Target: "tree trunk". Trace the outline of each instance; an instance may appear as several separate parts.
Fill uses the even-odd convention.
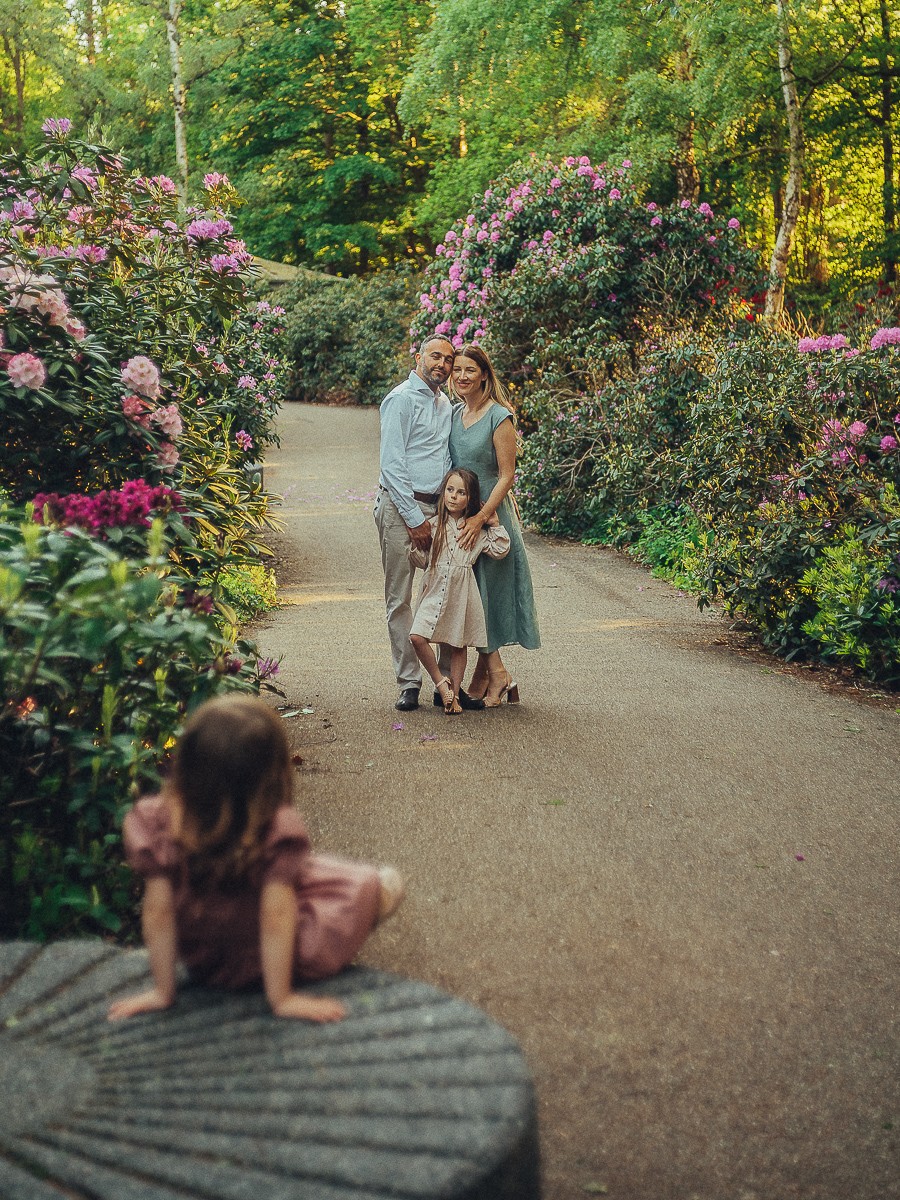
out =
[[[181,207],[186,207],[187,201],[188,169],[185,122],[186,112],[186,90],[184,82],[179,29],[179,22],[181,11],[181,0],[167,0],[166,24],[172,81],[175,144],[177,173],[176,184]]]
[[[883,219],[885,235],[884,278],[887,283],[896,282],[897,270],[895,243],[897,219],[894,179],[894,153],[892,133],[893,103],[893,92],[889,56],[891,37],[887,0],[879,0],[879,9],[882,38],[878,54],[881,100],[881,121],[883,164]]]
[[[96,60],[96,31],[94,7],[94,0],[85,0],[84,7],[84,32],[86,48],[86,55],[89,63],[93,65]]]
[[[694,143],[694,123],[692,118],[688,127],[678,134],[678,150],[675,166],[678,200],[687,200],[694,204],[698,199],[700,191],[700,178],[695,158]]]
[[[789,152],[788,169],[782,218],[777,233],[770,265],[769,280],[763,319],[776,325],[782,317],[786,274],[799,212],[805,153],[800,103],[793,61],[789,24],[790,0],[777,0],[779,69],[786,109],[789,138]]]
[[[700,193],[700,178],[696,163],[694,142],[695,122],[692,113],[687,122],[678,132],[676,156],[674,163],[678,199],[696,203]],[[675,76],[685,87],[693,81],[693,64],[690,44],[686,41],[675,57]]]

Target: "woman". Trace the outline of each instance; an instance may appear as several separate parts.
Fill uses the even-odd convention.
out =
[[[503,700],[518,701],[518,688],[501,659],[500,648],[515,644],[535,650],[540,644],[531,579],[519,520],[510,493],[515,474],[517,446],[514,411],[485,351],[475,344],[467,344],[453,358],[452,389],[460,403],[454,406],[451,426],[450,453],[453,466],[470,469],[478,476],[483,502],[479,512],[468,518],[460,542],[465,545],[472,543],[495,512],[510,536],[511,548],[506,558],[494,560],[481,555],[474,567],[486,618],[487,644],[479,649],[479,658],[468,689],[470,697],[483,698],[485,707],[497,707]]]

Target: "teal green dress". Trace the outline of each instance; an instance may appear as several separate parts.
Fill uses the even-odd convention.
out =
[[[539,649],[540,641],[531,577],[519,520],[508,495],[502,501],[497,511],[499,522],[510,534],[511,546],[509,554],[501,559],[491,559],[482,554],[476,561],[474,569],[485,613],[488,640],[486,646],[477,648],[482,652],[493,652],[505,646],[517,644],[529,649]],[[462,423],[463,404],[454,405],[449,446],[452,465],[473,470],[479,479],[482,502],[486,501],[499,479],[498,466],[493,441],[494,430],[505,420],[511,419],[511,412],[495,402],[480,419],[467,430]]]

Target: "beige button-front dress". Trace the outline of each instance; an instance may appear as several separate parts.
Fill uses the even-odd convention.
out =
[[[472,566],[481,553],[500,560],[510,552],[510,537],[504,526],[483,527],[474,546],[468,550],[461,548],[458,540],[463,522],[450,517],[447,522],[447,534],[444,547],[436,563],[430,564],[430,553],[410,546],[410,562],[426,570],[410,633],[422,636],[434,643],[442,643],[456,647],[484,645],[487,635],[483,606]],[[436,516],[429,519],[433,532],[437,521]]]

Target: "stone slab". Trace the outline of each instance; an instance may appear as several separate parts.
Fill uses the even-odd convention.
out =
[[[259,993],[228,994],[184,986],[174,1009],[112,1024],[104,1018],[110,999],[143,986],[148,974],[143,952],[116,950],[99,942],[81,941],[41,945],[0,943],[0,1197],[12,1200],[416,1200],[538,1200],[539,1173],[533,1084],[515,1039],[478,1010],[427,985],[359,967],[309,989],[342,997],[350,1015],[340,1023],[324,1025],[274,1019]]]

